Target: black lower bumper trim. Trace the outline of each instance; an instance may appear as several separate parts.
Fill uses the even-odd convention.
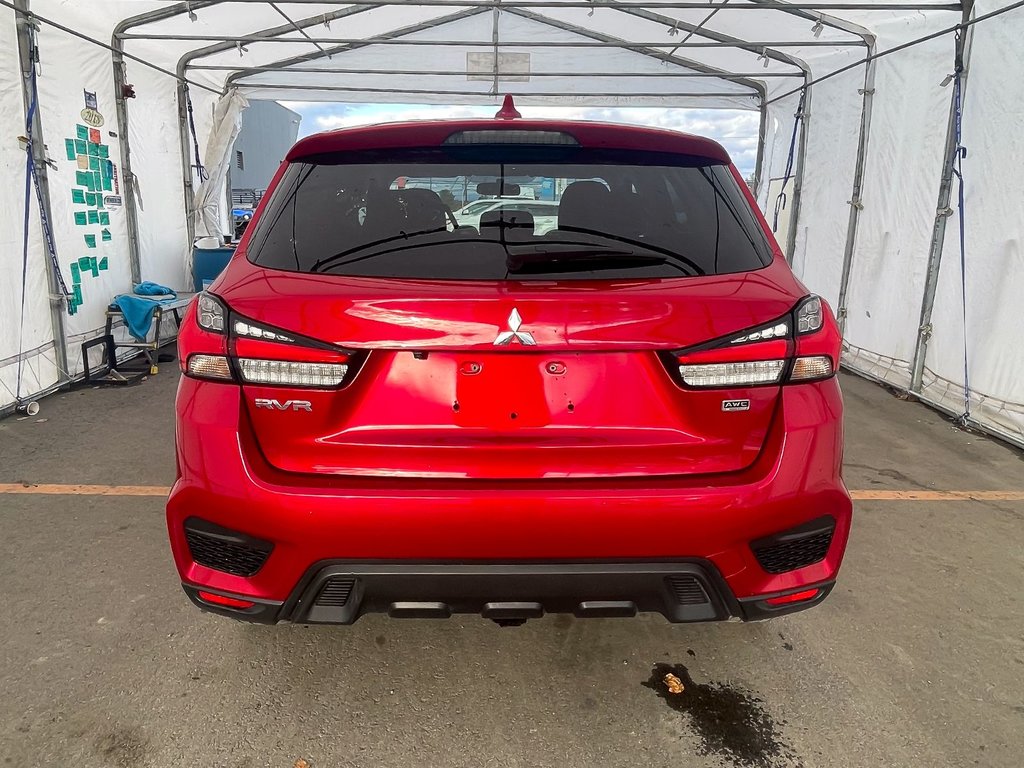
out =
[[[241,610],[224,607],[202,600],[195,585],[182,585],[190,599],[201,609],[245,621],[271,624],[283,621],[306,624],[351,624],[366,613],[384,613],[396,618],[446,618],[455,613],[474,613],[502,624],[514,625],[547,613],[570,613],[580,617],[628,617],[640,612],[659,612],[671,623],[718,621],[732,618],[753,621],[791,613],[821,603],[835,584],[831,582],[807,585],[801,589],[817,588],[820,592],[809,601],[773,606],[764,601],[775,594],[737,600],[716,568],[705,560],[650,563],[506,563],[466,564],[351,562],[332,561],[319,563],[308,571],[286,602],[255,601],[253,607]]]
[[[538,617],[546,613],[570,613],[580,616],[633,616],[639,611],[662,613],[670,622],[714,621],[740,615],[739,607],[718,571],[705,561],[649,563],[498,563],[468,564],[352,562],[323,562],[311,569],[281,611],[280,619],[300,623],[327,623],[350,624],[364,613],[387,613],[393,616],[444,616],[456,613],[475,613],[494,620],[510,622]],[[705,596],[700,602],[679,600],[679,580],[688,580],[696,586],[692,593]],[[348,599],[342,604],[321,599],[321,595],[348,593]]]

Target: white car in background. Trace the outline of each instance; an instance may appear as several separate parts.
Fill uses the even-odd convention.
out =
[[[556,228],[558,223],[558,203],[553,201],[543,201],[527,198],[495,198],[491,199],[479,199],[470,203],[453,213],[459,226],[471,226],[479,230],[481,216],[488,212],[502,209],[524,211],[532,215],[534,220],[534,235],[542,235],[551,230]]]

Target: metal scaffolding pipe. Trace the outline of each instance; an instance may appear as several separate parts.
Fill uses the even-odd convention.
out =
[[[48,299],[58,372],[58,386],[70,381],[66,331],[64,319],[64,297],[60,292],[53,265],[47,252],[45,271],[48,289]],[[33,95],[30,90],[30,73],[36,64],[35,57],[37,52],[31,22],[31,16],[28,12],[28,0],[15,0],[16,27],[21,74],[23,102],[25,110],[23,124],[27,120]],[[33,156],[39,188],[40,203],[48,220],[52,222],[45,143],[39,108],[37,103],[30,128]],[[25,199],[26,206],[31,205],[31,199]]]
[[[845,337],[846,323],[848,312],[847,301],[860,214],[863,207],[861,200],[873,102],[876,60],[873,56],[875,45],[871,44],[866,65],[862,93],[862,106],[858,137],[857,151],[851,197],[848,203],[850,207],[847,232],[836,311],[841,334]]]
[[[929,252],[919,325],[912,364],[911,380],[909,390],[916,394],[921,395],[928,344],[932,334],[931,320],[937,289],[947,222],[954,212],[950,205],[956,157],[957,136],[956,131],[956,95],[954,90],[951,94],[942,174],[940,179],[937,206]],[[961,75],[961,100],[966,90],[973,29],[968,26],[956,42],[954,54],[954,67]],[[963,23],[967,22],[973,10],[973,0],[965,0],[963,14]]]
[[[490,89],[482,90],[428,89],[392,88],[370,86],[360,87],[355,86],[278,84],[257,82],[253,83],[235,84],[244,89],[256,89],[281,90],[400,94],[423,95],[480,96],[494,96]],[[561,91],[516,93],[517,97],[527,100],[532,97],[600,97],[653,98],[684,98],[707,97],[750,99],[758,98],[755,93],[745,94],[738,92],[682,92],[666,91],[644,92],[629,91],[619,92],[573,92]]]
[[[629,8],[650,8],[653,3],[640,0],[365,0],[362,4],[374,7],[399,6],[407,7],[413,6],[470,8],[492,8],[499,5],[502,9],[515,8],[583,8],[587,9],[608,7]],[[728,5],[725,10],[733,11],[752,10],[865,11],[940,11],[961,12],[961,3],[850,2],[797,2],[791,3],[774,0],[765,0],[755,5]],[[722,7],[721,0],[660,0],[655,4],[662,9],[710,10]],[[323,4],[323,0],[281,0],[283,5]],[[234,3],[265,3],[267,0],[227,0]]]
[[[262,37],[257,34],[232,36],[215,35],[126,33],[120,36],[125,40],[145,40],[250,43],[267,42],[283,43],[344,45],[361,43],[373,38],[325,38],[319,37],[301,38],[277,36],[273,37]],[[862,45],[861,41],[786,40],[742,41],[742,43],[707,40],[682,43],[671,41],[629,41],[630,45],[651,48],[750,48],[754,49],[792,47],[842,48]],[[503,47],[548,48],[601,48],[622,47],[618,44],[595,41],[502,41],[498,44]],[[434,40],[417,39],[383,39],[374,44],[393,45],[473,47],[494,47],[494,41]]]
[[[323,67],[290,66],[286,67],[268,66],[245,67],[246,73],[252,74],[285,71],[289,73],[375,75],[440,76],[466,77],[467,73],[465,69],[453,70],[411,70]],[[555,71],[543,72],[531,71],[527,73],[521,72],[499,72],[499,76],[510,76],[534,78],[565,77],[634,78],[638,79],[659,78],[722,78],[722,73],[714,72],[683,72],[667,71],[638,73],[633,72]],[[728,72],[731,76],[749,78],[803,78],[802,74],[794,72]],[[221,71],[234,72],[239,71],[239,67],[228,65],[188,65],[191,71]]]

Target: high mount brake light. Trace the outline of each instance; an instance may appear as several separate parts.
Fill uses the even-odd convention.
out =
[[[523,130],[510,129],[506,130],[483,129],[458,131],[450,135],[443,143],[449,146],[456,145],[506,145],[510,144],[523,145],[578,146],[579,142],[570,134],[557,131]]]
[[[826,307],[818,296],[809,296],[800,302],[789,315],[755,328],[744,331],[711,344],[673,354],[682,383],[692,388],[731,388],[814,381],[832,377],[835,372],[838,354],[818,354],[832,351],[832,347],[838,348],[838,341],[829,334],[820,333],[825,326]]]

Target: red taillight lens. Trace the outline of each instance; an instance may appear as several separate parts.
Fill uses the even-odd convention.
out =
[[[821,590],[814,588],[790,594],[765,599],[765,603],[774,606],[779,606],[806,601],[812,599],[818,595]]]
[[[813,381],[831,377],[836,372],[840,343],[837,327],[825,302],[815,295],[799,302],[791,314],[772,322],[705,345],[672,354],[672,360],[677,367],[679,380],[686,386],[697,388],[732,388]]]
[[[330,344],[264,325],[232,313],[223,301],[210,294],[202,293],[190,308],[179,337],[179,355],[183,370],[188,376],[206,380],[272,386],[286,386],[331,389],[343,386],[354,372],[353,353]]]
[[[199,598],[205,602],[219,606],[237,609],[246,609],[251,608],[256,604],[252,601],[217,594],[200,590],[198,593]]]

